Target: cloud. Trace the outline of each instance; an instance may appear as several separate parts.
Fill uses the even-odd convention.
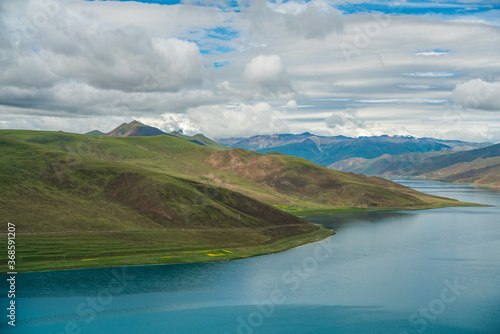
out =
[[[283,113],[275,110],[267,103],[258,103],[254,105],[241,104],[231,107],[220,105],[206,106],[202,106],[188,110],[187,118],[194,124],[196,124],[198,131],[212,137],[237,137],[264,134],[289,133],[289,129],[287,124],[281,120]]]
[[[351,109],[346,109],[346,110],[339,112],[332,113],[329,117],[325,118],[325,122],[327,126],[332,129],[340,129],[353,130],[364,129],[373,124],[368,122],[367,122],[358,116],[357,110]]]
[[[298,106],[295,100],[289,100],[286,104],[285,106],[287,110],[295,110],[299,107]]]
[[[411,73],[404,73],[402,74],[408,76],[421,77],[450,77],[456,75],[456,73],[450,72],[413,72]]]
[[[330,6],[326,1],[313,1],[306,3],[291,1],[285,3],[270,5],[271,8],[276,12],[283,14],[284,21],[288,32],[293,35],[302,37],[306,39],[322,39],[334,32],[341,32],[343,28],[343,21],[339,11]]]
[[[500,82],[486,82],[480,79],[475,79],[457,84],[453,92],[453,98],[456,103],[467,109],[478,109],[490,111],[500,111]]]
[[[128,91],[177,91],[183,86],[201,84],[202,61],[198,47],[195,43],[173,38],[168,39],[158,38],[152,38],[136,27],[116,28],[98,27],[85,29],[83,34],[79,29],[71,27],[65,27],[60,29],[52,29],[42,36],[40,47],[40,56],[52,73],[62,78],[84,82],[98,88]],[[90,25],[84,19],[76,24],[83,26]],[[60,35],[56,40],[50,37]]]
[[[14,7],[11,1],[3,15],[2,33],[8,33],[12,48],[10,53],[3,53],[3,64],[8,65],[0,76],[0,84],[21,87],[49,88],[61,81],[75,81],[88,84],[97,88],[118,90],[130,92],[137,91],[176,91],[187,85],[200,85],[202,77],[203,62],[198,47],[195,43],[175,38],[152,37],[141,27],[130,25],[116,27],[104,22],[94,15],[72,11],[66,6],[66,2],[32,0],[25,6]],[[32,23],[26,18],[32,18]]]
[[[183,1],[175,5],[150,4],[131,1],[1,0],[0,5],[0,114],[2,127],[12,126],[50,129],[50,123],[56,128],[78,131],[95,124],[94,118],[105,119],[111,126],[138,117],[174,127],[180,126],[210,133],[211,127],[201,122],[214,122],[214,118],[198,115],[203,110],[231,122],[234,129],[251,132],[245,125],[235,124],[239,121],[266,127],[251,118],[256,115],[274,122],[281,118],[297,120],[288,124],[290,131],[336,133],[341,130],[353,135],[375,131],[396,134],[406,126],[412,135],[427,134],[428,129],[435,129],[435,136],[450,134],[451,126],[444,122],[437,126],[433,118],[444,114],[453,106],[446,102],[453,101],[475,117],[462,122],[455,136],[465,129],[482,134],[485,127],[499,122],[498,116],[486,110],[499,110],[493,96],[470,103],[471,92],[498,81],[498,49],[500,42],[498,11],[485,9],[485,12],[444,17],[437,15],[431,17],[412,12],[402,15],[382,15],[369,13],[373,6],[366,3],[346,7],[338,2],[324,0],[302,1]],[[355,108],[358,119],[345,116],[344,128],[329,128],[323,119],[336,111]],[[470,88],[463,82],[473,78],[488,78],[486,83]],[[344,42],[355,49],[348,62],[340,47]],[[352,130],[349,124],[362,125],[359,120],[376,125]],[[272,108],[266,112],[256,110],[261,101]],[[214,127],[222,137],[223,124]],[[301,103],[296,107],[290,103],[291,99]],[[417,9],[425,3],[412,3]]]
[[[267,56],[263,55],[259,55],[251,60],[246,66],[244,71],[244,75],[252,87],[257,88],[264,95],[277,95],[289,93],[293,91],[290,80],[287,75],[286,69],[282,62],[281,57],[277,55],[271,55]]]

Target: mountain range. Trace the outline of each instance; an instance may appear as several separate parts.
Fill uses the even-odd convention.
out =
[[[361,173],[369,175],[415,177],[427,178],[457,183],[465,183],[482,186],[500,187],[500,144],[497,144],[477,149],[455,152],[446,151],[442,152],[414,153],[399,155],[383,155],[374,159],[351,158],[340,161],[328,166],[333,169],[348,172]]]
[[[263,153],[272,151],[303,158],[321,165],[328,166],[338,161],[354,157],[369,159],[376,158],[385,154],[398,155],[408,153],[452,151],[468,150],[488,146],[488,143],[476,143],[453,140],[443,140],[431,138],[417,138],[409,136],[380,136],[352,138],[343,136],[318,136],[307,132],[300,134],[290,134],[262,135],[245,138],[216,138],[217,142],[223,145],[253,150]]]
[[[338,172],[303,159],[276,153],[260,153],[237,148],[229,149],[218,144],[210,148],[211,140],[201,135],[163,134],[152,136],[130,136],[134,133],[154,133],[137,121],[121,126],[105,135],[84,135],[60,132],[0,130],[0,183],[2,187],[0,213],[5,220],[15,223],[19,238],[19,270],[41,270],[129,264],[189,262],[236,258],[278,251],[326,237],[332,233],[297,217],[308,212],[385,209],[421,209],[469,204],[445,198],[427,195],[382,178]]]

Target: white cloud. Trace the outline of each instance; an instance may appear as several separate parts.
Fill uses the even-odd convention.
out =
[[[343,21],[339,12],[324,1],[313,1],[306,3],[291,1],[284,3],[275,5],[270,7],[275,11],[284,14],[285,22],[288,32],[296,36],[301,36],[307,39],[322,39],[333,32],[341,32],[343,27]]]
[[[281,120],[283,113],[275,110],[267,103],[259,103],[254,105],[239,104],[233,108],[221,105],[205,106],[189,109],[187,117],[191,122],[197,124],[198,131],[207,135],[215,137],[248,136],[259,134],[289,133],[289,129],[287,124]]]
[[[426,129],[437,128],[430,118],[446,113],[451,106],[448,101],[465,106],[464,111],[477,116],[484,110],[498,110],[498,95],[471,103],[466,98],[472,92],[500,79],[491,74],[500,73],[498,58],[499,28],[493,24],[472,20],[472,16],[453,21],[437,16],[396,15],[388,17],[367,13],[341,14],[335,9],[336,3],[327,0],[273,2],[260,0],[239,2],[239,11],[219,8],[220,1],[206,0],[214,6],[197,6],[198,1],[171,6],[125,1],[29,0],[1,0],[0,5],[0,116],[6,125],[49,129],[52,121],[55,128],[70,129],[73,118],[75,131],[94,124],[90,115],[112,122],[130,121],[131,116],[174,127],[181,125],[209,133],[212,119],[199,114],[203,110],[231,121],[234,129],[250,133],[249,128],[236,122],[263,125],[250,120],[252,115],[273,120],[293,118],[302,121],[290,122],[290,131],[332,132],[321,117],[310,116],[313,112],[330,114],[336,110],[356,107],[360,120],[376,123],[352,134],[385,131],[393,135],[406,126],[415,135],[428,133]],[[440,123],[434,135],[454,133],[456,140],[467,129],[480,135],[486,127],[499,122],[497,114],[485,111],[489,116],[462,122],[459,129],[453,129],[445,122]],[[355,53],[347,60],[339,46],[343,42],[357,48]],[[49,20],[36,25],[32,23],[35,13],[44,13]],[[272,107],[267,116],[256,107],[261,101]],[[463,83],[470,78],[483,78],[483,83]],[[223,125],[217,125],[217,135],[223,135]],[[297,107],[286,102],[296,100]],[[48,9],[43,4],[57,4]],[[491,17],[499,13],[487,11]],[[351,123],[360,125],[351,117]],[[59,122],[57,116],[66,118]],[[357,44],[364,37],[364,44]]]
[[[366,121],[361,117],[358,114],[357,110],[353,109],[345,109],[345,110],[337,112],[332,113],[329,117],[325,118],[326,126],[334,131],[334,133],[339,134],[356,137],[356,136],[368,134],[374,134],[376,125],[375,122]]]
[[[259,55],[251,60],[246,66],[244,73],[245,77],[253,87],[258,88],[263,95],[274,94],[285,94],[293,91],[290,81],[287,75],[286,69],[282,62],[281,57],[277,55],[271,55],[267,56],[263,55]]]
[[[463,83],[457,84],[453,92],[453,98],[456,103],[467,109],[479,109],[493,111],[500,111],[500,82],[486,82],[480,79],[473,79]]]
[[[285,106],[287,110],[295,110],[299,107],[298,106],[295,100],[289,100],[286,104]]]
[[[4,53],[4,64],[8,63],[0,78],[0,84],[5,85],[43,87],[47,88],[59,81],[74,81],[83,82],[102,89],[113,89],[127,91],[143,90],[150,91],[176,91],[186,85],[201,84],[203,63],[198,47],[195,43],[174,38],[154,37],[141,27],[132,25],[117,26],[105,23],[96,16],[85,12],[74,11],[70,9],[71,1],[49,1],[33,0],[23,5],[7,1],[6,9],[2,15],[3,30],[7,32],[11,43],[10,53]]]

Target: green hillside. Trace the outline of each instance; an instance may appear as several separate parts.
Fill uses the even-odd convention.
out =
[[[337,172],[302,159],[279,154],[262,154],[237,148],[223,151],[213,149],[170,136],[136,137],[119,138],[90,136],[53,132],[27,131],[0,131],[2,135],[32,143],[41,144],[58,150],[75,153],[85,156],[134,166],[211,185],[221,186],[244,194],[266,203],[302,206],[308,208],[331,208],[348,207],[371,208],[375,207],[422,208],[433,206],[457,204],[457,201],[438,198],[418,192],[381,178]]]
[[[301,213],[314,210],[354,209],[359,210],[396,208],[417,209],[436,207],[465,205],[457,201],[426,195],[386,180],[333,171],[303,159],[277,154],[261,154],[238,149],[221,151],[168,135],[145,137],[111,137],[35,131],[0,130],[0,184],[2,188],[0,213],[6,220],[17,225],[18,271],[134,264],[206,261],[236,258],[279,251],[332,234],[286,212]]]
[[[230,147],[222,145],[208,138],[201,134],[197,134],[193,136],[188,136],[175,131],[172,132],[168,134],[175,136],[179,138],[205,146],[219,150],[228,150],[231,148]]]
[[[299,218],[243,195],[227,189],[200,183],[129,165],[81,156],[56,150],[42,145],[24,142],[0,135],[0,183],[2,190],[0,197],[0,213],[5,221],[16,224],[17,240],[17,271],[37,270],[125,264],[185,262],[235,258],[282,250],[296,245],[325,237],[330,233]],[[211,257],[203,250],[215,250],[218,255],[220,249],[228,250],[221,255]]]
[[[500,187],[500,169],[499,165],[500,153],[500,144],[497,144],[477,149],[457,152],[444,151],[440,152],[415,153],[399,155],[386,155],[373,159],[351,158],[337,162],[329,166],[329,168],[342,171],[346,171],[371,175],[421,177],[457,183],[465,183],[483,186]]]
[[[201,134],[197,134],[193,136],[184,135],[176,131],[167,134],[159,129],[134,120],[129,123],[123,123],[114,129],[106,133],[96,130],[91,131],[85,134],[88,135],[92,135],[114,137],[146,137],[164,135],[174,136],[180,138],[198,145],[205,146],[219,150],[227,150],[231,148],[220,144],[208,138]]]
[[[371,159],[359,158],[355,157],[342,160],[334,163],[328,166],[330,168],[338,171],[360,173],[368,175],[382,175],[386,176],[399,175],[403,170],[407,173],[415,166],[426,160],[427,158],[451,153],[451,151],[435,151],[433,152],[428,152],[410,153],[398,155],[393,155],[385,154],[379,157]]]
[[[478,158],[470,162],[460,163],[454,165],[421,175],[423,177],[457,183],[465,183],[477,186],[500,187],[500,157],[495,157],[491,158]]]

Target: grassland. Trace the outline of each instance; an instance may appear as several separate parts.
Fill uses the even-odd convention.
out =
[[[260,154],[239,149],[219,150],[171,136],[121,138],[51,132],[2,130],[0,134],[0,214],[5,222],[16,224],[18,260],[16,270],[21,271],[79,268],[115,265],[217,261],[271,253],[323,238],[332,234],[296,216],[322,210],[361,210],[390,208],[413,209],[465,205],[457,201],[423,194],[384,179],[337,172],[301,159],[278,154]],[[5,254],[0,254],[0,261],[6,264]]]
[[[19,271],[57,270],[127,265],[143,265],[223,261],[279,252],[304,244],[321,240],[333,234],[333,232],[325,229],[318,229],[311,232],[282,238],[272,241],[256,231],[202,231],[138,231],[60,233],[56,235],[48,233],[24,234],[17,234],[18,243],[17,258]]]

